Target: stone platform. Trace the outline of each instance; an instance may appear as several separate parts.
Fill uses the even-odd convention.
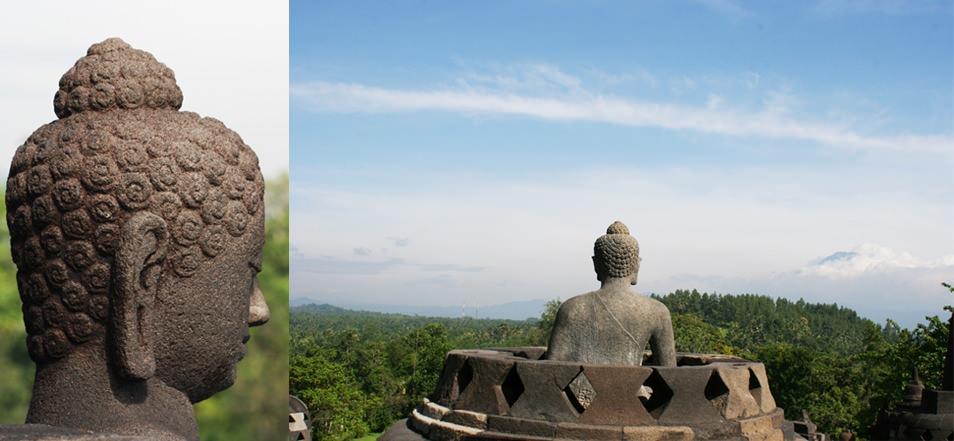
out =
[[[450,351],[435,392],[404,421],[398,423],[378,439],[383,441],[440,440],[721,440],[778,441],[794,439],[791,423],[784,422],[784,411],[777,406],[769,388],[764,366],[760,363],[720,355],[678,354],[677,367],[593,365],[540,359],[545,347]]]

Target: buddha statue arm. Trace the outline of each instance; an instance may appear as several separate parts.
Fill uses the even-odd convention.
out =
[[[660,366],[676,366],[676,357],[674,343],[674,337],[671,319],[668,309],[664,309],[664,314],[660,314],[660,320],[659,325],[652,335],[650,341],[653,354],[653,363]]]
[[[547,351],[543,358],[553,360],[570,360],[572,347],[573,349],[572,337],[568,331],[569,325],[566,310],[566,304],[558,310],[549,339]]]

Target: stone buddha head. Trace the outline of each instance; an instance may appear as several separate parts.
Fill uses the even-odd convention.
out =
[[[641,259],[639,255],[639,246],[637,241],[630,233],[626,225],[619,221],[616,221],[607,228],[605,235],[601,236],[595,241],[593,261],[598,281],[603,282],[611,278],[630,278],[632,286],[636,284]]]
[[[183,98],[172,71],[147,52],[136,50],[117,38],[93,45],[61,79],[53,103],[58,120],[38,128],[15,153],[7,183],[7,215],[30,356],[38,366],[28,421],[114,432],[142,414],[168,419],[168,426],[186,425],[185,432],[155,423],[142,423],[135,433],[180,433],[172,439],[193,439],[192,405],[233,384],[237,363],[243,356],[249,328],[268,320],[268,309],[256,282],[264,239],[263,179],[256,155],[237,134],[215,119],[179,111]],[[72,397],[104,402],[87,407]]]

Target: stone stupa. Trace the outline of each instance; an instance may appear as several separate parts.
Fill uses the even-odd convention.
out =
[[[790,441],[798,437],[773,398],[763,364],[723,355],[680,354],[674,351],[672,329],[668,310],[660,303],[632,291],[639,267],[638,245],[624,224],[616,222],[595,243],[593,261],[601,289],[569,299],[558,312],[548,347],[503,348],[482,350],[453,350],[447,356],[436,390],[405,420],[400,421],[378,439],[384,441],[461,440],[711,440]],[[642,351],[648,341],[653,352]]]

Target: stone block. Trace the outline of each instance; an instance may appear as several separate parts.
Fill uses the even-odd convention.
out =
[[[557,432],[557,424],[543,421],[509,417],[490,415],[487,418],[487,426],[488,430],[496,432],[541,437],[555,437]]]
[[[752,395],[749,389],[750,379],[750,371],[747,364],[723,364],[719,363],[714,371],[718,373],[718,378],[713,378],[713,382],[720,379],[725,389],[724,393],[710,400],[726,419],[735,419],[755,416],[761,414],[761,407]]]
[[[922,393],[922,411],[925,412],[937,414],[950,414],[954,415],[954,391],[930,390],[924,390]]]
[[[413,431],[418,433],[426,437],[430,433],[431,422],[434,420],[423,415],[416,410],[412,410],[412,414],[408,420],[408,425]]]
[[[607,426],[573,423],[561,423],[557,425],[556,438],[586,441],[623,441],[623,426]]]
[[[657,368],[656,370],[672,391],[672,398],[658,419],[661,424],[681,424],[691,425],[720,423],[724,421],[719,411],[709,401],[706,396],[706,387],[714,370],[711,366],[682,366],[674,368]]]
[[[469,384],[460,391],[459,399],[452,407],[456,409],[462,409],[491,414],[505,415],[509,410],[509,405],[501,387],[508,377],[515,364],[514,360],[492,357],[469,357],[460,372],[471,372]]]
[[[467,359],[467,356],[457,351],[450,351],[446,356],[438,382],[434,392],[429,396],[431,400],[446,405],[458,400],[460,389],[458,382],[459,373]]]
[[[629,426],[623,428],[623,441],[693,441],[696,437],[694,432],[691,428],[682,426]]]
[[[544,346],[528,346],[524,347],[512,347],[488,348],[492,350],[504,352],[516,357],[525,358],[529,360],[539,360],[545,353],[547,348]]]
[[[784,435],[782,430],[775,429],[767,432],[756,433],[749,435],[743,437],[749,441],[784,441]]]
[[[442,421],[455,424],[483,430],[487,430],[487,415],[485,414],[461,410],[455,410],[445,415],[442,419]]]
[[[629,366],[584,365],[582,373],[593,386],[594,392],[591,402],[579,418],[580,423],[592,424],[637,425],[655,424],[655,420],[647,411],[638,397],[642,384],[653,372],[652,368]]]
[[[516,362],[517,372],[525,390],[508,411],[508,415],[521,418],[538,419],[549,421],[575,421],[577,416],[563,391],[567,385],[582,370],[578,364],[560,363]]]
[[[418,407],[419,412],[426,416],[437,420],[441,420],[446,414],[450,412],[450,409],[435,403],[425,398],[421,406]]]
[[[762,433],[766,433],[776,429],[775,422],[772,414],[768,415],[764,415],[756,417],[737,420],[740,426],[741,434],[747,437]]]
[[[767,414],[778,407],[771,392],[764,364],[760,363],[749,363],[750,375],[750,392],[759,404],[762,412]]]

